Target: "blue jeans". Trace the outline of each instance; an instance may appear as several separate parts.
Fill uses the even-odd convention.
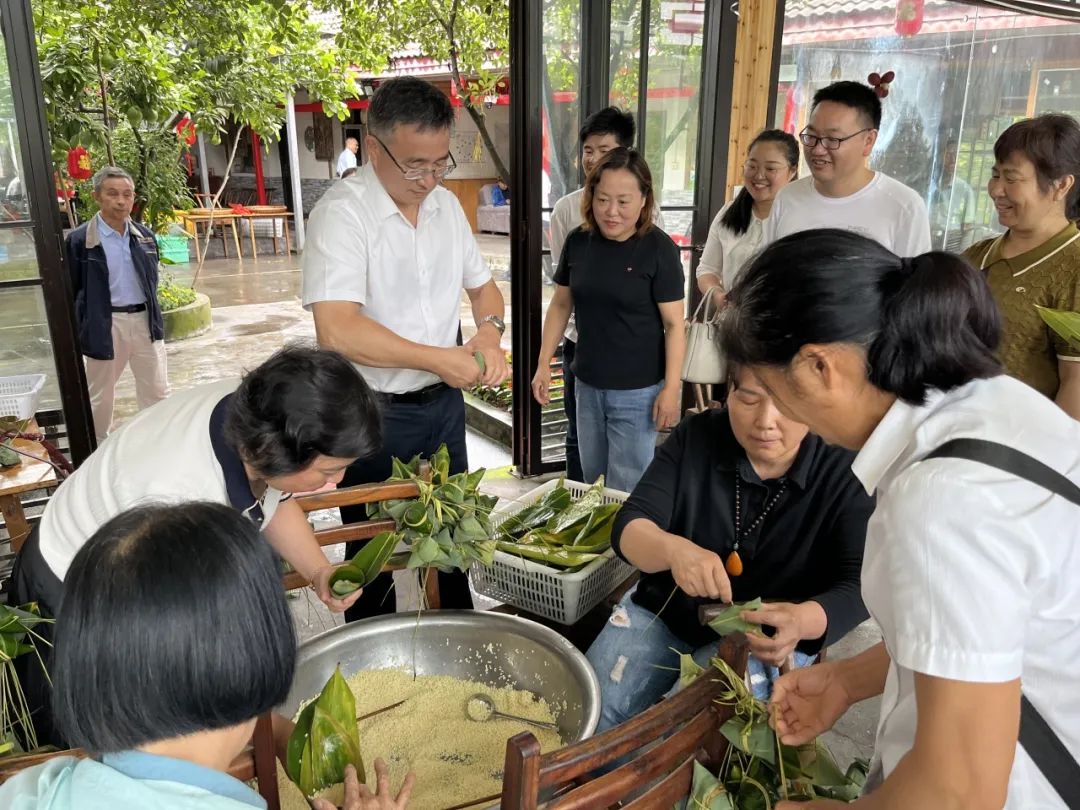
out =
[[[577,426],[578,448],[585,482],[590,483],[601,475],[605,475],[606,486],[627,492],[632,491],[652,460],[655,452],[657,433],[652,414],[654,402],[663,384],[663,380],[646,388],[626,390],[593,388],[578,377],[576,381]]]
[[[587,657],[598,677],[601,688],[601,716],[596,732],[600,732],[622,723],[647,709],[662,698],[677,691],[679,676],[679,654],[690,653],[698,664],[707,669],[717,652],[720,639],[695,649],[674,635],[656,615],[631,601],[635,588],[628,592],[614,609],[611,617],[587,652]],[[779,676],[779,668],[765,664],[751,656],[748,662],[751,690],[758,699],[767,700],[771,693],[772,682]],[[812,663],[813,657],[795,652],[795,665],[801,667]]]

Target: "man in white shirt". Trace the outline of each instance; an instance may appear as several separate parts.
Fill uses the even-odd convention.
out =
[[[345,142],[345,147],[338,157],[336,165],[336,173],[339,178],[342,178],[347,170],[356,168],[358,164],[356,155],[359,148],[359,141],[354,137],[348,137]]]
[[[973,243],[976,220],[976,195],[971,186],[956,174],[958,143],[954,138],[947,143],[943,154],[941,176],[931,196],[930,211],[932,234],[935,244],[942,249],[957,253],[961,252]]]
[[[882,114],[881,101],[867,85],[843,80],[823,88],[815,94],[809,123],[799,135],[811,176],[790,183],[777,196],[765,225],[764,245],[797,232],[822,228],[839,228],[856,232],[873,239],[900,256],[911,257],[930,251],[931,244],[928,213],[925,203],[917,193],[893,178],[870,169],[867,162],[876,142]]]
[[[459,201],[438,182],[455,168],[449,141],[455,114],[447,97],[432,85],[410,76],[384,82],[370,101],[366,147],[371,160],[348,182],[330,188],[311,212],[303,261],[303,304],[313,312],[318,342],[350,358],[382,401],[384,424],[382,451],[349,467],[342,486],[385,480],[391,474],[391,457],[409,460],[413,455],[431,456],[443,442],[448,446],[452,474],[468,469],[462,390],[480,382],[496,386],[509,375],[502,347],[504,300],[482,257]],[[369,586],[345,618],[352,620],[394,611],[390,575],[383,575]],[[466,608],[472,605],[466,574],[438,574],[443,608]],[[467,293],[478,332],[465,346],[459,345],[461,292]],[[366,519],[364,507],[342,508],[345,523]],[[473,356],[483,355],[483,367]]]
[[[580,129],[581,164],[586,176],[608,151],[619,147],[632,148],[635,135],[635,123],[632,115],[615,107],[607,107],[588,117]],[[567,476],[572,480],[584,481],[578,449],[576,425],[575,378],[571,367],[576,353],[577,328],[572,314],[564,335],[562,360],[564,379],[564,411],[567,417],[567,428],[565,443]],[[584,221],[581,208],[584,189],[577,189],[559,199],[553,208],[550,223],[550,240],[552,264],[557,269],[567,236]],[[654,222],[659,229],[665,226],[658,206],[654,212]]]

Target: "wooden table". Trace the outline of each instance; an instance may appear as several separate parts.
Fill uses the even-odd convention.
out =
[[[195,236],[197,259],[200,264],[203,260],[203,248],[200,236],[199,224],[206,224],[208,232],[214,226],[231,227],[234,243],[238,257],[242,258],[242,254],[236,221],[243,216],[226,209],[197,209],[174,211],[181,220],[183,227]],[[227,258],[227,243],[223,232],[223,244]]]
[[[294,215],[283,207],[280,211],[272,211],[237,214],[247,221],[253,258],[257,258],[256,237],[254,230],[254,222],[258,220],[272,220],[271,234],[274,256],[278,253],[278,237],[276,231],[276,222],[272,222],[280,218],[283,222],[283,232],[285,244],[285,256],[291,255],[291,240],[289,226],[289,219]]]
[[[47,450],[38,442],[22,439],[15,439],[12,443],[14,447],[26,453],[32,454],[36,458],[29,458],[20,454],[22,462],[18,467],[0,468],[0,507],[7,529],[13,551],[18,552],[31,531],[25,516],[20,498],[21,494],[34,490],[54,488],[59,482],[55,468],[44,459],[48,458]]]

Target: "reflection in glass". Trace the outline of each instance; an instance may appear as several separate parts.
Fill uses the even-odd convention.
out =
[[[611,104],[636,113],[639,95],[641,19],[642,11],[642,0],[612,0],[610,15],[610,36],[609,99]],[[658,13],[660,2],[652,2],[653,14]]]
[[[12,281],[38,278],[39,273],[33,234],[31,228],[0,228],[0,281]]]
[[[46,318],[42,293],[39,287],[10,289],[0,289],[0,311],[4,316],[0,331],[0,377],[39,373],[45,374],[47,378],[38,407],[39,411],[60,408],[59,391]]]
[[[580,0],[544,0],[544,28],[543,32],[544,74],[543,114],[545,129],[544,172],[542,208],[550,208],[561,197],[579,187],[578,176],[579,149],[578,144],[578,131],[581,125],[580,86],[581,43],[580,38]]]
[[[0,55],[0,221],[17,221],[29,219],[29,206],[21,160],[21,153],[14,111],[11,83],[6,57]]]
[[[645,154],[651,170],[658,199],[663,206],[693,206],[693,201],[698,133],[702,50],[705,3],[696,3],[697,9],[692,11],[679,4],[653,2],[651,6],[650,35],[645,122]],[[665,229],[679,245],[689,245],[693,214],[689,211],[673,211],[665,210]]]
[[[1003,130],[1017,120],[1048,111],[1080,115],[1080,25],[959,2],[935,3],[916,24],[897,23],[894,6],[878,3],[871,12],[837,13],[831,0],[805,0],[787,7],[774,125],[796,134],[805,125],[814,91],[840,78],[865,82],[871,72],[895,71],[896,77],[883,101],[884,117],[871,165],[915,189],[928,204],[934,247],[956,251],[1001,230],[986,187],[993,164],[993,143]]]

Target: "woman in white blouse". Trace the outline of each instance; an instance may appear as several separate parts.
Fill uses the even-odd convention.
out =
[[[799,148],[794,135],[774,129],[762,132],[751,143],[743,170],[743,186],[736,198],[721,209],[711,224],[706,243],[696,272],[698,288],[703,295],[713,290],[716,306],[722,306],[726,292],[732,289],[740,271],[762,246],[764,220],[769,216],[773,201],[781,189],[798,176]]]
[[[863,601],[881,630],[883,642],[852,658],[824,663],[784,675],[774,686],[771,710],[783,742],[798,745],[825,731],[855,702],[882,695],[870,790],[854,805],[865,810],[892,808],[964,808],[1026,810],[1080,807],[1080,576],[1080,425],[1040,393],[1005,374],[996,356],[1002,320],[984,276],[960,258],[940,251],[901,259],[871,239],[841,230],[814,230],[771,243],[747,268],[729,296],[723,339],[728,356],[754,372],[784,415],[803,423],[828,443],[859,451],[852,469],[878,501],[867,530],[862,573]],[[781,808],[849,807],[835,802],[777,805]]]

